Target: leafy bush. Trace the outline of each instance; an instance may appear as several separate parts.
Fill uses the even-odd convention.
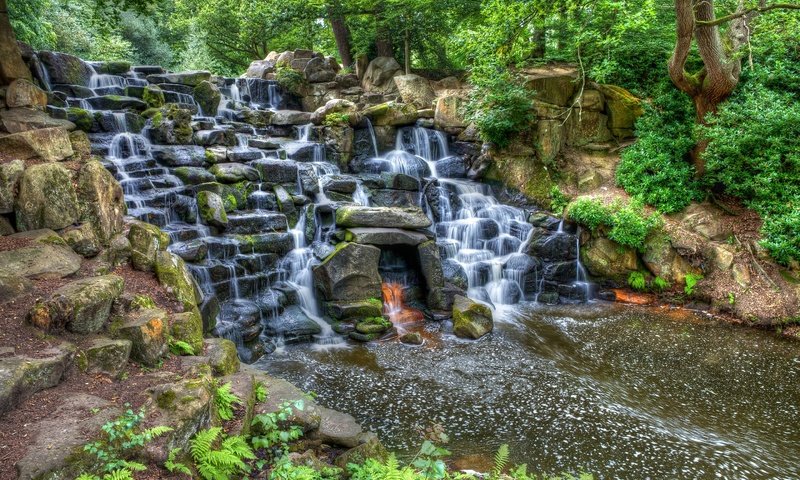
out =
[[[786,265],[793,260],[800,260],[800,181],[800,106],[798,96],[768,89],[757,78],[745,83],[711,120],[711,125],[699,130],[710,142],[704,156],[706,163],[706,181],[708,188],[715,188],[743,199],[746,205],[759,213],[764,221],[762,229],[763,245],[777,262]],[[760,72],[765,77],[769,72]]]
[[[303,74],[287,67],[278,67],[275,76],[277,82],[280,87],[286,91],[296,94],[305,82]]]
[[[585,197],[581,197],[571,203],[568,207],[568,217],[593,231],[603,225],[607,225],[611,224],[611,214],[609,208],[604,205],[601,201]]]
[[[260,449],[267,449],[269,454],[275,458],[279,458],[288,453],[289,443],[298,439],[302,436],[303,432],[299,426],[295,425],[286,426],[292,415],[294,409],[301,411],[304,409],[304,403],[301,399],[293,403],[283,403],[277,412],[268,413],[256,415],[251,424],[258,433],[251,438],[251,442],[254,447]]]
[[[554,214],[558,215],[562,214],[564,209],[568,205],[570,201],[570,197],[563,193],[557,186],[552,186],[550,193],[550,201],[551,199],[550,209]]]
[[[685,283],[684,292],[690,296],[694,293],[697,282],[703,278],[705,278],[701,275],[696,275],[689,272],[685,277]]]
[[[521,85],[518,79],[504,67],[490,64],[477,66],[473,69],[470,80],[474,88],[471,92],[465,110],[468,119],[476,124],[482,140],[493,143],[501,148],[507,147],[513,135],[528,128],[533,119],[532,104],[532,93]]]
[[[646,280],[644,274],[641,272],[636,271],[630,273],[627,280],[628,285],[635,290],[640,291],[645,290],[646,286]]]
[[[581,197],[570,204],[568,208],[568,217],[594,231],[602,226],[608,228],[608,238],[624,246],[642,251],[647,237],[662,226],[663,222],[658,212],[649,215],[645,213],[642,204],[638,201],[634,200],[627,204],[623,204],[617,201],[607,205],[596,199]]]
[[[231,420],[233,417],[233,411],[234,405],[243,403],[242,401],[238,396],[231,392],[232,384],[229,382],[222,385],[214,384],[214,404],[217,410],[218,416],[223,420]]]
[[[638,141],[623,151],[616,173],[616,183],[632,196],[664,213],[673,213],[683,209],[694,200],[701,200],[704,196],[695,178],[695,171],[689,160],[688,155],[696,143],[693,135],[694,121],[694,110],[688,98],[672,86],[662,86],[662,92],[654,98],[651,104],[646,106],[645,113],[636,123]]]

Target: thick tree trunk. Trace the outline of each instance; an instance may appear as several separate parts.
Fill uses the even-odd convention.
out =
[[[410,41],[408,28],[406,28],[404,38],[404,56],[405,74],[407,75],[411,74],[410,49]]]
[[[376,31],[375,47],[376,51],[376,56],[381,57],[394,57],[394,48],[389,31],[386,27],[382,13],[383,5],[380,5],[375,13]]]
[[[546,30],[543,25],[538,25],[534,27],[533,38],[532,37],[533,49],[532,54],[534,58],[544,58],[546,53]]]
[[[19,49],[9,18],[6,0],[0,0],[0,84],[6,85],[17,79],[32,79],[31,73],[21,56]]]
[[[328,12],[329,19],[337,48],[343,67],[348,68],[352,66],[353,62],[350,40],[350,31],[343,15],[338,11],[339,3],[329,4]]]

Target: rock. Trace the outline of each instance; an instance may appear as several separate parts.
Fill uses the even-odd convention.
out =
[[[363,227],[359,228],[349,228],[346,233],[346,240],[361,244],[366,244],[379,246],[400,245],[416,246],[424,242],[428,241],[428,236],[424,233],[405,230],[397,228],[370,228]]]
[[[206,354],[209,358],[209,363],[215,376],[222,376],[234,374],[240,370],[240,363],[236,346],[232,341],[222,338],[211,338],[204,340],[206,348]]]
[[[297,306],[290,306],[280,315],[268,320],[263,331],[268,335],[282,338],[287,344],[313,341],[314,336],[323,332],[319,324],[312,320]]]
[[[205,81],[208,81],[212,78],[210,72],[204,71],[187,71],[183,72],[166,74],[153,74],[147,76],[147,81],[156,84],[176,84],[194,87]]]
[[[90,223],[97,238],[102,245],[107,245],[111,238],[123,231],[123,217],[126,210],[121,186],[101,163],[93,160],[84,164],[79,173],[78,177],[77,198],[80,209],[80,220]]]
[[[725,271],[731,268],[734,262],[735,256],[735,251],[728,245],[717,243],[709,243],[705,249],[704,254],[705,257],[710,260],[711,264],[717,269]]]
[[[102,62],[92,62],[92,65],[97,73],[101,74],[116,75],[123,75],[127,73],[131,70],[131,63],[127,61],[104,61]]]
[[[200,215],[204,222],[209,225],[224,229],[228,223],[228,218],[224,207],[222,198],[215,193],[208,191],[199,191],[196,197]]]
[[[612,134],[618,138],[627,138],[633,136],[635,122],[644,112],[640,100],[628,91],[621,87],[613,85],[600,85],[599,89],[602,93],[605,99],[605,107],[608,114],[608,126]]]
[[[86,99],[89,104],[96,110],[129,110],[145,111],[149,106],[144,101],[135,97],[122,96],[118,95],[105,95],[101,96],[97,96]]]
[[[673,284],[678,284],[683,282],[685,277],[688,273],[699,274],[700,271],[683,258],[672,246],[670,240],[664,236],[656,235],[648,238],[644,245],[645,249],[641,256],[642,261],[653,274]]]
[[[218,87],[209,81],[205,80],[197,84],[194,88],[193,95],[203,115],[212,117],[216,116],[220,101],[222,97]]]
[[[170,249],[171,252],[179,256],[186,261],[191,262],[199,262],[206,258],[208,250],[208,246],[205,241],[198,239],[178,244],[173,244]]]
[[[178,146],[153,146],[151,152],[157,161],[169,167],[180,167],[184,166],[193,167],[202,167],[206,160],[206,151],[203,147],[197,146],[187,146],[182,145]]]
[[[266,159],[254,161],[251,165],[258,170],[263,181],[271,183],[287,183],[296,182],[298,175],[298,167],[297,163],[291,160]]]
[[[91,78],[94,73],[94,69],[89,65],[76,56],[58,52],[40,51],[36,54],[46,68],[52,84],[88,85]]]
[[[547,165],[552,165],[564,146],[565,142],[565,134],[562,120],[552,120],[542,119],[537,124],[537,137],[538,141],[536,149],[540,160]]]
[[[362,115],[370,119],[375,127],[396,126],[410,125],[415,123],[419,117],[417,109],[412,105],[393,102],[388,102],[377,105],[371,106],[362,111]]]
[[[73,348],[67,345],[39,352],[36,359],[23,356],[0,357],[0,415],[11,410],[37,392],[58,385],[63,377],[73,357]]]
[[[441,159],[435,162],[436,175],[440,178],[466,178],[469,167],[465,158],[461,156],[452,156]]]
[[[289,225],[292,229],[296,225],[298,218],[298,213],[291,196],[282,186],[278,185],[274,187],[274,191],[280,212],[286,216]]]
[[[468,278],[465,270],[459,263],[452,259],[445,259],[442,263],[443,274],[445,281],[452,284],[460,289],[465,290],[468,288]]]
[[[377,247],[352,243],[338,244],[336,251],[330,255],[319,265],[313,267],[314,286],[325,301],[360,301],[372,298],[381,298],[382,294],[381,287],[382,280],[378,270],[380,251]]]
[[[156,366],[167,351],[167,314],[161,309],[140,309],[128,313],[123,323],[113,329],[119,337],[132,341],[131,358],[149,367]]]
[[[194,133],[193,139],[196,144],[207,147],[218,145],[221,146],[226,146],[233,147],[236,143],[235,133],[231,130],[227,129],[215,129],[213,130],[201,130]]]
[[[595,143],[603,143],[613,139],[607,125],[607,116],[603,113],[592,111],[584,111],[579,114],[572,114],[567,120],[564,132],[564,140],[566,145],[579,147]]]
[[[427,290],[427,303],[430,308],[436,310],[443,310],[447,308],[444,296],[442,291],[444,288],[444,277],[441,260],[439,254],[439,249],[434,239],[421,244],[417,248],[420,262],[420,266],[425,282],[425,286]]]
[[[434,122],[437,127],[442,129],[455,128],[463,128],[468,126],[463,114],[464,99],[459,95],[450,95],[437,98],[436,103],[434,117]]]
[[[320,425],[315,435],[321,442],[326,444],[349,448],[355,447],[372,437],[366,433],[351,415],[318,406],[320,414]]]
[[[171,324],[171,335],[174,340],[185,342],[191,346],[195,355],[202,354],[204,345],[203,340],[203,321],[199,310],[195,308],[185,312],[173,314]]]
[[[245,78],[267,79],[269,74],[275,73],[276,69],[276,65],[274,61],[265,59],[266,60],[256,60],[251,63],[244,75]]]
[[[361,85],[364,90],[368,92],[373,92],[385,94],[397,91],[397,86],[392,79],[401,73],[402,68],[398,62],[392,57],[377,57],[370,62],[363,76]]]
[[[93,115],[89,112],[81,108],[73,107],[69,107],[67,110],[67,119],[75,125],[79,129],[85,132],[90,132],[99,128]]]
[[[48,128],[62,128],[68,131],[73,131],[77,126],[70,120],[54,118],[42,111],[29,108],[15,108],[13,109],[0,111],[0,122],[3,128],[10,133],[17,133],[34,130]]]
[[[89,277],[69,283],[58,289],[43,302],[38,302],[29,313],[28,319],[36,327],[47,330],[65,327],[71,332],[84,334],[98,332],[108,320],[113,302],[121,295],[124,287],[124,280],[116,274],[96,277]]]
[[[431,108],[436,99],[436,95],[431,86],[428,80],[418,75],[412,74],[406,75],[398,75],[393,78],[399,93],[404,103],[408,104],[412,104],[421,109]]]
[[[202,298],[193,276],[183,260],[178,256],[166,251],[160,251],[156,253],[155,269],[156,275],[160,284],[165,287],[167,291],[171,293],[177,301],[183,305],[185,311],[194,311],[196,306],[202,302]]]
[[[104,424],[114,420],[123,412],[111,402],[101,398],[83,393],[68,393],[61,397],[50,415],[29,425],[30,431],[35,432],[35,436],[25,454],[15,465],[20,480],[75,478],[92,467],[91,461],[84,452],[83,446],[90,440],[96,439]],[[93,432],[87,439],[86,432]]]
[[[312,113],[292,110],[278,110],[273,116],[270,124],[278,126],[301,125],[305,125],[311,122]]]
[[[192,115],[191,111],[180,107],[174,104],[168,104],[153,114],[150,119],[149,134],[153,143],[157,144],[176,145],[187,145],[192,143],[194,133],[191,127]],[[143,115],[147,116],[147,111]]]
[[[387,227],[407,229],[416,229],[425,228],[431,225],[431,221],[420,208],[413,207],[407,208],[370,207],[358,206],[342,206],[337,209],[336,214],[336,225],[343,227]]]
[[[52,127],[32,130],[0,136],[0,152],[8,157],[21,160],[40,158],[46,162],[54,162],[64,160],[74,154],[69,138],[68,131],[60,127]]]
[[[265,387],[268,393],[266,400],[255,405],[255,414],[272,413],[280,410],[285,403],[293,405],[297,402],[302,402],[303,408],[299,409],[294,408],[289,420],[290,424],[297,425],[306,433],[313,432],[319,428],[321,420],[320,407],[302,391],[287,381],[269,376],[262,371],[248,366],[242,366],[242,371],[252,375],[254,379]],[[262,433],[257,425],[252,428],[254,434]]]
[[[256,214],[236,215],[229,215],[229,223],[226,231],[229,233],[240,234],[258,234],[262,232],[288,231],[288,223],[285,215],[277,213],[254,213]]]
[[[154,419],[155,425],[169,425],[173,430],[153,440],[145,445],[142,456],[145,463],[162,464],[167,460],[169,453],[176,448],[186,448],[190,440],[198,431],[208,428],[211,424],[213,401],[212,393],[207,386],[207,378],[189,378],[156,386],[147,390],[149,397],[145,404],[146,419]]]
[[[354,128],[362,120],[356,105],[352,102],[344,99],[333,99],[326,102],[325,105],[316,109],[310,120],[316,125],[321,125],[325,122],[328,115],[337,114],[347,118],[347,124]]]
[[[535,228],[529,239],[527,254],[533,257],[546,261],[552,261],[573,260],[577,258],[578,254],[578,241],[575,235],[562,232],[561,233],[551,232],[539,228]]]
[[[15,200],[19,189],[19,183],[23,175],[25,167],[23,160],[14,160],[10,162],[0,164],[0,214],[9,213],[14,211]]]
[[[206,169],[199,167],[182,166],[175,169],[173,173],[185,184],[190,185],[197,185],[203,183],[216,181],[215,176]]]
[[[255,235],[235,235],[234,238],[238,239],[247,250],[256,253],[272,253],[280,255],[287,255],[294,247],[294,241],[291,233],[286,232],[282,233],[266,233]]]
[[[324,302],[323,307],[326,316],[336,321],[359,319],[382,316],[383,312],[383,305],[381,300],[377,298],[372,298],[367,300],[351,302]]]
[[[691,232],[696,233],[709,240],[718,241],[725,241],[732,235],[732,231],[726,228],[725,222],[723,220],[724,213],[717,207],[709,203],[702,203],[698,204],[692,203],[685,210],[677,214],[673,215],[680,223],[683,228]]]
[[[80,269],[81,257],[73,252],[67,245],[55,245],[43,243],[42,244],[20,248],[14,250],[0,251],[0,276],[17,276],[29,278],[60,278],[71,275]]]
[[[417,332],[410,332],[400,336],[400,341],[405,344],[412,345],[421,345],[425,342],[421,334]]]
[[[54,163],[46,163],[32,166],[26,169],[21,179],[16,209],[17,223],[17,229],[21,231],[47,228],[57,230],[77,222],[79,215],[78,202],[70,173],[64,166]]]
[[[102,246],[99,242],[90,223],[85,223],[77,227],[68,227],[62,232],[61,236],[70,247],[78,254],[86,258],[91,258],[96,256],[100,253]]]
[[[456,295],[454,300],[453,309],[453,331],[456,336],[463,338],[477,339],[485,335],[493,330],[493,318],[491,309],[487,306],[460,295]]]
[[[630,273],[638,270],[638,264],[636,252],[630,248],[624,247],[604,237],[592,238],[581,249],[581,259],[584,266],[591,275],[598,277],[612,279],[622,284],[626,283]]]
[[[157,85],[148,85],[143,89],[142,96],[142,100],[147,104],[149,108],[160,108],[164,106],[165,102],[165,98],[164,91]]]
[[[373,459],[383,464],[389,456],[389,453],[378,440],[377,438],[369,438],[363,443],[344,452],[335,459],[335,465],[340,468],[346,469],[348,464],[363,465],[367,459]],[[362,439],[368,438],[365,436]]]
[[[209,170],[210,173],[214,175],[219,182],[224,183],[236,183],[247,180],[250,181],[257,181],[260,179],[259,172],[254,168],[250,166],[237,163],[219,163],[212,166]]]
[[[115,340],[107,338],[98,338],[93,340],[86,348],[80,350],[76,356],[76,364],[82,372],[92,374],[99,373],[114,377],[123,372],[127,365],[132,347],[132,343],[128,340]]]
[[[576,81],[578,74],[574,68],[554,69],[541,68],[543,69],[534,69],[526,78],[525,86],[529,89],[534,92],[534,98],[543,102],[559,106],[567,106],[572,99],[577,85]]]
[[[14,234],[16,231],[9,221],[5,216],[0,215],[0,236],[4,236]]]
[[[0,276],[0,304],[8,302],[13,299],[29,292],[33,290],[33,285],[30,281],[23,277],[19,276],[7,275],[9,276]]]
[[[749,266],[743,263],[735,263],[732,268],[732,275],[734,280],[739,286],[743,288],[749,288],[751,281]]]
[[[157,252],[166,250],[169,243],[169,236],[163,232],[156,226],[144,222],[134,221],[131,226],[128,235],[131,247],[131,261],[134,268],[138,270],[147,271],[153,271],[156,261]]]
[[[334,80],[336,76],[336,72],[332,69],[329,61],[323,58],[315,57],[310,60],[306,65],[303,71],[306,80],[311,83],[321,83],[330,82]]]
[[[387,189],[401,190],[408,191],[418,192],[420,188],[420,180],[410,175],[402,173],[389,172],[385,172],[381,175],[385,183]]]

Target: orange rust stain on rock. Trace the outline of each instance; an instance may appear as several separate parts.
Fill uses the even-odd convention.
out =
[[[615,294],[615,300],[618,302],[640,305],[647,305],[655,303],[656,299],[654,295],[639,293],[621,289],[614,289],[612,290]]]

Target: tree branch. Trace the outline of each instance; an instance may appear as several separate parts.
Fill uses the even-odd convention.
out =
[[[712,20],[702,21],[704,20],[696,20],[697,26],[717,26],[728,22],[732,20],[746,16],[752,13],[764,13],[773,10],[800,10],[800,4],[781,3],[764,6],[759,6],[746,9]]]

